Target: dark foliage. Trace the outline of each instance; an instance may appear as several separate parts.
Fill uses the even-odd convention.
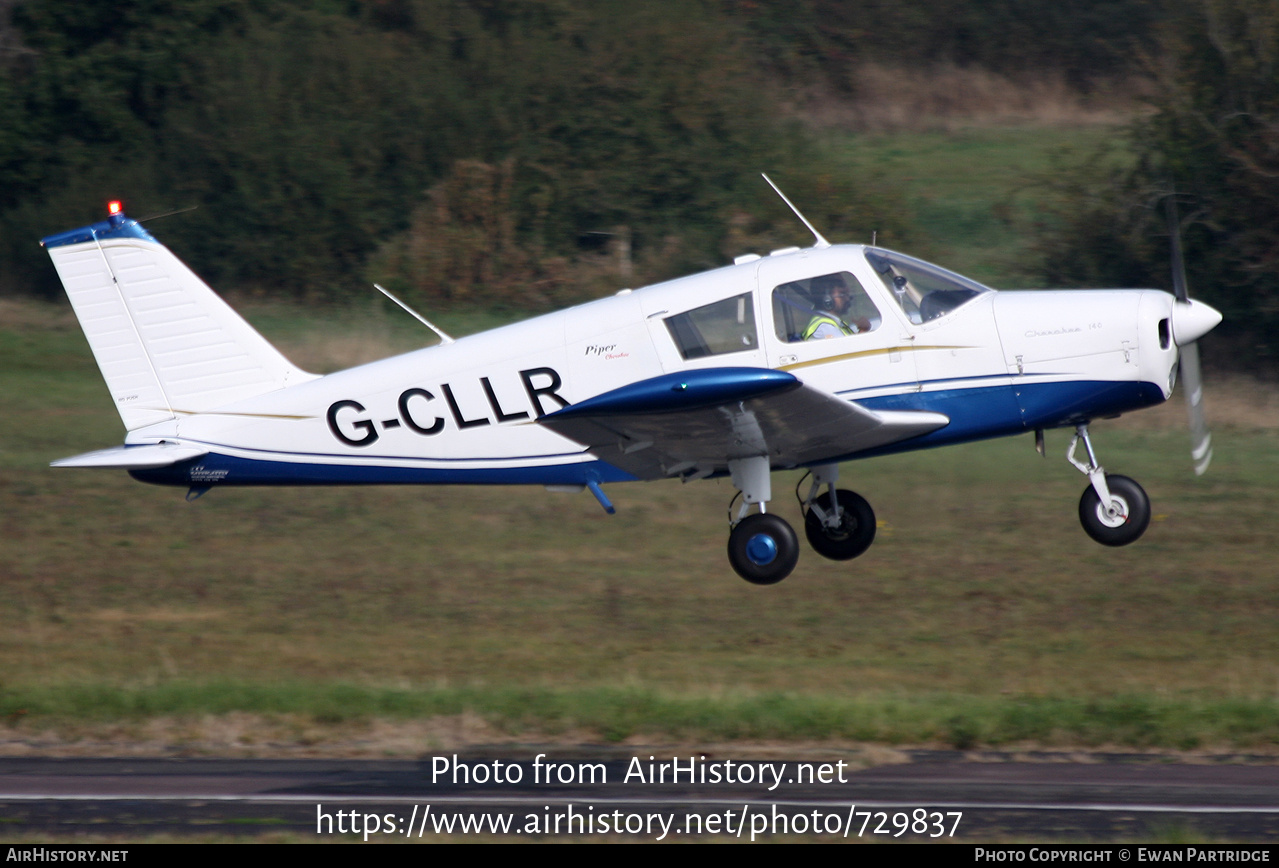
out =
[[[1006,75],[1050,70],[1063,72],[1076,86],[1087,89],[1102,79],[1132,72],[1136,56],[1152,47],[1155,23],[1160,20],[1166,0],[1081,0],[1069,4],[1023,0],[814,0],[798,4],[789,0],[722,0],[723,8],[747,26],[761,57],[790,80],[820,77],[850,92],[857,89],[855,74],[858,62],[872,61],[891,66],[925,68],[941,64],[979,67]]]
[[[1187,2],[1167,27],[1163,49],[1155,64],[1159,89],[1153,114],[1132,127],[1129,145],[1138,157],[1131,166],[1080,174],[1064,183],[1060,225],[1047,227],[1047,278],[1058,284],[1170,286],[1168,233],[1162,199],[1175,193],[1179,207],[1191,293],[1220,308],[1227,319],[1209,343],[1232,346],[1232,352],[1212,357],[1217,364],[1237,364],[1279,375],[1279,345],[1274,336],[1279,328],[1279,8],[1267,0]]]
[[[709,4],[656,0],[650,3],[399,0],[372,3],[122,0],[109,6],[54,0],[19,3],[13,18],[28,53],[9,63],[0,82],[0,169],[8,196],[0,209],[8,287],[38,285],[53,294],[52,276],[32,241],[47,232],[92,219],[105,198],[122,197],[134,217],[198,206],[153,228],[217,285],[278,288],[302,296],[330,296],[359,286],[368,257],[401,236],[438,185],[449,184],[459,165],[507,165],[500,220],[508,263],[490,262],[487,279],[576,257],[580,239],[624,227],[637,254],[667,248],[672,234],[682,238],[678,260],[717,263],[729,216],[755,200],[758,169],[785,169],[805,159],[800,139],[779,123],[765,79],[743,50],[741,34]]]
[[[445,303],[547,305],[625,281],[638,282],[724,261],[727,254],[799,241],[794,221],[757,179],[760,169],[776,172],[833,240],[874,225],[886,239],[904,236],[899,213],[872,185],[829,176],[811,142],[781,121],[780,100],[816,78],[855,88],[848,72],[859,58],[915,63],[943,60],[1015,71],[1050,62],[1092,72],[1116,69],[1132,35],[1146,33],[1154,0],[1092,0],[1061,12],[1043,2],[947,0],[944,4],[819,0],[787,5],[768,0],[602,0],[588,4],[566,0],[122,0],[104,5],[68,0],[20,0],[0,40],[0,206],[0,290],[57,294],[55,280],[34,238],[100,217],[101,202],[121,197],[135,218],[192,208],[151,227],[216,285],[323,298],[358,291],[369,275]]]

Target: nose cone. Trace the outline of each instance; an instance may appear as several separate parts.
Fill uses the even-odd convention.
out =
[[[1223,319],[1222,314],[1211,306],[1199,301],[1191,300],[1184,302],[1176,302],[1173,307],[1172,316],[1172,329],[1174,342],[1179,346],[1184,346],[1197,340],[1217,326]]]

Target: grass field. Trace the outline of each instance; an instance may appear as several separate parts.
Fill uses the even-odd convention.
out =
[[[1083,535],[1075,511],[1085,480],[1064,461],[1067,434],[1050,431],[1048,461],[1035,454],[1029,436],[845,466],[844,481],[872,501],[881,525],[868,555],[841,566],[805,550],[795,574],[777,587],[753,587],[736,578],[725,561],[727,482],[634,484],[609,489],[619,514],[606,517],[592,498],[516,488],[412,488],[217,490],[190,504],[179,490],[142,486],[121,473],[50,470],[49,460],[118,443],[122,432],[83,339],[66,309],[7,302],[0,306],[0,601],[0,751],[48,749],[86,739],[90,749],[282,750],[340,742],[390,752],[504,739],[745,741],[1091,745],[1272,750],[1279,744],[1279,615],[1273,518],[1279,505],[1279,413],[1274,392],[1241,382],[1210,396],[1217,458],[1208,477],[1194,479],[1178,406],[1094,427],[1094,438],[1107,469],[1137,477],[1152,495],[1155,517],[1147,537],[1125,550],[1104,549]],[[992,189],[1021,201],[1015,165],[1040,168],[1062,133],[988,133],[968,165],[963,141],[919,135],[854,143],[859,158],[912,165],[910,196],[926,225],[958,227],[936,249],[959,252],[986,237],[995,270],[1017,246],[986,214]],[[369,306],[353,313],[249,306],[254,321],[302,364],[323,371],[410,348],[423,338],[419,326]],[[774,479],[778,509],[794,520],[791,473]],[[459,334],[487,324],[483,316],[442,321]],[[1001,286],[1016,269],[982,274],[973,261],[972,273]],[[412,737],[373,736],[389,727]]]
[[[923,130],[891,134],[840,136],[833,148],[854,174],[878,177],[900,189],[918,235],[910,252],[998,288],[1028,288],[1042,286],[1037,273],[1031,226],[1044,218],[1044,201],[1053,195],[1050,184],[1055,173],[1086,159],[1105,146],[1113,146],[1115,160],[1123,153],[1121,131],[1115,126],[1088,125],[1067,129],[1051,126],[974,126],[945,131]]]

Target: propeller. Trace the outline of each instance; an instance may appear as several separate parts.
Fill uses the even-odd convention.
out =
[[[1201,475],[1207,470],[1212,458],[1211,435],[1207,428],[1203,404],[1202,376],[1197,339],[1215,327],[1222,320],[1222,315],[1209,305],[1189,299],[1181,241],[1181,229],[1174,194],[1165,197],[1165,207],[1169,228],[1172,260],[1171,265],[1175,302],[1172,318],[1172,336],[1179,349],[1180,376],[1186,398],[1191,436],[1192,456],[1196,475]]]

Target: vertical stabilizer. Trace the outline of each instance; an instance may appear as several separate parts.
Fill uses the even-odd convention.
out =
[[[106,221],[44,238],[40,243],[47,248],[127,430],[132,430],[188,414],[204,412],[236,400],[249,398],[314,378],[291,364],[174,255],[134,221],[117,212]]]

